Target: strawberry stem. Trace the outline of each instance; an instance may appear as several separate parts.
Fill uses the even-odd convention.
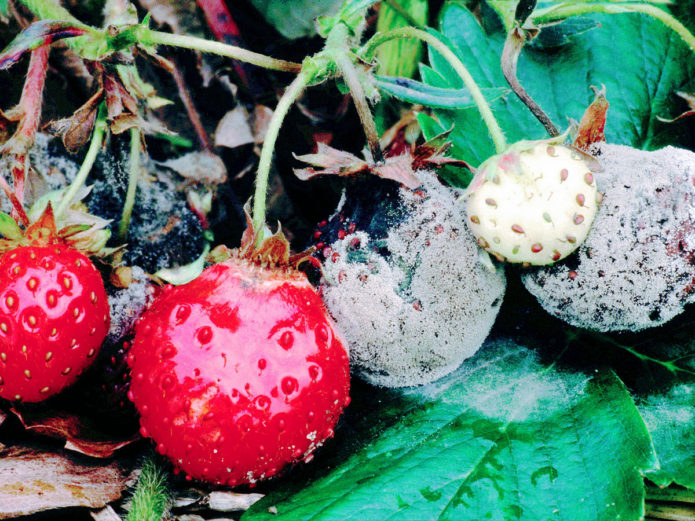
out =
[[[412,27],[404,27],[381,33],[377,33],[364,45],[359,54],[367,60],[371,61],[377,47],[391,40],[403,38],[416,38],[422,40],[442,55],[459,76],[470,92],[473,99],[487,128],[498,153],[502,153],[507,147],[506,139],[488,103],[479,87],[461,60],[436,36],[430,32]]]
[[[136,487],[127,505],[128,514],[125,521],[161,521],[168,508],[170,500],[168,488],[168,478],[167,473],[160,464],[156,455],[152,452],[143,463]]]
[[[273,58],[239,47],[187,35],[175,34],[151,30],[143,26],[138,34],[141,39],[139,43],[146,45],[166,45],[190,49],[214,54],[253,64],[267,69],[299,73],[302,64]]]
[[[570,17],[594,13],[612,14],[639,13],[650,16],[660,21],[679,35],[691,51],[695,51],[695,37],[685,26],[666,11],[650,4],[632,3],[618,3],[614,4],[600,3],[577,3],[564,5],[542,11],[538,16],[531,16],[531,20],[534,25],[540,26],[560,21]]]
[[[331,32],[327,41],[327,47],[343,78],[348,87],[363,128],[373,160],[377,163],[383,162],[383,156],[376,127],[364,90],[360,81],[359,73],[347,51],[347,27],[343,24],[338,24]]]
[[[121,220],[119,224],[119,239],[125,243],[131,218],[136,195],[138,180],[140,176],[140,171],[141,131],[137,126],[130,129],[130,146],[128,186],[124,205]]]
[[[263,239],[263,228],[265,224],[266,200],[266,195],[273,152],[280,128],[293,103],[298,99],[311,79],[309,75],[301,71],[288,87],[280,99],[270,120],[261,152],[256,178],[256,184],[253,203],[253,223],[257,236],[257,245]]]
[[[69,208],[73,200],[83,185],[95,161],[99,151],[103,143],[107,126],[106,117],[106,108],[105,103],[102,103],[99,108],[90,145],[83,162],[76,176],[62,198],[54,214],[56,220]]]

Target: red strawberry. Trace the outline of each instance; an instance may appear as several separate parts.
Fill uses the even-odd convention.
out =
[[[0,396],[6,399],[33,402],[44,400],[74,382],[77,377],[93,360],[109,328],[109,306],[101,276],[89,259],[79,252],[65,246],[23,246],[15,249],[0,257]]]
[[[288,267],[287,240],[276,235],[256,249],[251,246],[255,240],[247,235],[244,246],[228,260],[208,268],[195,280],[183,286],[169,287],[157,298],[138,325],[128,359],[132,371],[131,396],[141,415],[142,435],[153,437],[159,452],[165,454],[182,470],[192,477],[220,484],[235,485],[254,482],[274,475],[290,462],[311,459],[313,451],[333,434],[333,428],[343,408],[349,401],[349,366],[346,348],[318,295],[302,273]],[[268,267],[268,262],[282,258],[281,266]]]

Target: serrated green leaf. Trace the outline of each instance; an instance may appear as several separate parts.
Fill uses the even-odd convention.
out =
[[[692,132],[686,124],[664,124],[656,118],[677,116],[674,108],[677,90],[692,91],[695,77],[695,58],[678,36],[660,22],[641,14],[618,15],[591,15],[590,19],[600,23],[601,27],[575,36],[569,44],[552,51],[524,48],[518,66],[519,79],[529,93],[561,128],[567,126],[570,119],[579,121],[594,95],[589,86],[605,84],[610,105],[607,116],[606,134],[608,141],[652,150],[668,144],[686,144],[692,139]],[[460,2],[450,1],[442,8],[439,29],[482,88],[507,86],[500,68],[500,57],[504,39],[503,32],[486,35],[473,15]],[[456,157],[477,165],[496,152],[479,115],[472,111],[451,112],[440,110],[435,113],[444,128],[456,125],[451,135]],[[510,143],[523,139],[539,139],[547,137],[541,125],[515,96],[511,95],[494,102],[492,107]],[[446,83],[434,82],[434,86],[461,88],[460,83],[455,73],[439,55],[431,53],[431,66],[446,79]],[[634,35],[638,35],[649,45],[636,45]]]
[[[316,32],[315,19],[320,16],[336,13],[341,5],[341,0],[294,0],[290,3],[284,0],[251,0],[252,4],[275,29],[285,38],[294,39],[310,36],[314,36]]]
[[[560,371],[539,361],[532,350],[507,341],[490,343],[454,375],[427,387],[404,391],[399,397],[378,406],[377,399],[390,393],[374,392],[375,401],[363,421],[366,427],[385,421],[391,426],[321,478],[296,492],[293,487],[274,491],[244,514],[242,521],[333,520],[353,521],[412,520],[522,520],[595,521],[612,520],[637,521],[643,514],[644,487],[640,471],[654,467],[655,459],[646,428],[623,384],[611,373],[590,377],[583,374]]]
[[[406,78],[380,76],[374,76],[375,85],[381,90],[401,100],[411,103],[424,105],[431,108],[452,109],[464,109],[476,107],[468,89],[454,89],[437,87]],[[509,93],[510,89],[499,88],[481,89],[488,103]]]

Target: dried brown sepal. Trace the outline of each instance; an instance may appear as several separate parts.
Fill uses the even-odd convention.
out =
[[[96,117],[99,105],[103,97],[104,90],[100,87],[95,94],[91,97],[78,109],[70,117],[50,122],[44,126],[44,129],[54,135],[61,137],[65,148],[70,152],[76,152],[90,140]]]
[[[605,134],[606,114],[609,107],[609,103],[606,97],[606,88],[603,84],[601,89],[591,86],[596,95],[594,100],[586,110],[579,124],[578,134],[574,141],[574,147],[583,150],[588,150],[589,146],[598,142],[605,142]]]

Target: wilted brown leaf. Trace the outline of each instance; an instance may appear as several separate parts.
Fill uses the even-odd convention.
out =
[[[428,168],[436,168],[445,164],[450,164],[469,167],[465,162],[445,157],[445,153],[450,145],[446,144],[436,146],[429,142],[415,148],[414,151],[406,150],[399,155],[388,157],[381,163],[376,163],[361,159],[350,153],[336,149],[319,141],[317,153],[298,156],[294,156],[299,160],[310,164],[314,167],[294,170],[295,175],[302,180],[307,180],[319,175],[329,175],[348,176],[365,172],[371,173],[380,177],[398,182],[411,189],[415,189],[421,184],[419,180],[414,174],[417,170]]]
[[[90,140],[92,131],[96,117],[98,107],[103,95],[103,89],[100,89],[70,117],[50,122],[44,127],[47,131],[62,138],[63,143],[67,150],[71,152],[75,152]]]
[[[12,407],[11,412],[16,415],[25,428],[29,431],[65,441],[64,448],[68,450],[96,458],[109,458],[119,449],[131,444],[141,438],[137,433],[125,439],[108,439],[105,434],[95,428],[86,421],[71,413],[51,410],[45,411],[22,411]]]
[[[192,183],[219,184],[225,182],[227,177],[226,167],[220,157],[210,152],[200,151],[202,152],[191,152],[175,159],[170,159],[158,164],[172,170]]]
[[[84,459],[69,456],[60,452],[41,451],[33,448],[18,446],[7,447],[0,445],[0,519],[8,519],[19,516],[47,510],[79,506],[93,508],[100,508],[120,498],[129,478],[126,471],[115,462],[108,464],[87,464]]]
[[[223,146],[229,148],[234,148],[248,144],[254,143],[254,138],[249,115],[243,105],[239,104],[232,110],[226,113],[219,122],[215,131],[215,146]]]

